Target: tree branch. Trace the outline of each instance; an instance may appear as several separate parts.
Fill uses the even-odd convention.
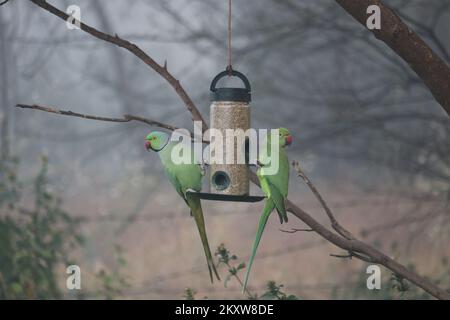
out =
[[[372,263],[377,263],[398,274],[420,287],[433,296],[439,299],[445,299],[450,300],[450,294],[445,290],[438,287],[429,280],[420,276],[373,247],[357,239],[351,240],[346,239],[332,232],[318,222],[307,213],[289,200],[287,200],[286,203],[287,210],[317,232],[317,233],[330,242],[339,247],[350,252],[356,252],[361,253],[370,258]]]
[[[293,234],[293,233],[302,232],[314,232],[314,230],[309,228],[291,228],[291,230],[278,229],[281,231],[281,232]]]
[[[450,55],[446,48],[444,43],[439,39],[435,31],[434,27],[429,27],[421,22],[411,17],[404,13],[399,12],[398,14],[400,18],[401,18],[415,26],[423,30],[421,31],[426,34],[434,43],[444,57],[444,58],[448,63],[450,60]]]
[[[365,27],[368,16],[366,12],[369,5],[378,5],[381,11],[381,29],[370,30],[376,38],[382,41],[386,44],[411,67],[422,80],[429,89],[436,100],[444,109],[449,116],[450,114],[450,68],[422,39],[403,22],[395,12],[388,7],[380,0],[335,0],[339,5]]]
[[[339,234],[349,240],[354,239],[354,236],[347,230],[339,224],[329,207],[319,192],[311,181],[302,170],[298,161],[293,161],[292,164],[298,175],[298,176],[302,178],[313,193],[317,199],[324,209],[329,219],[334,230]]]
[[[83,23],[72,17],[73,23],[78,22],[82,31],[86,32],[94,37],[118,46],[127,50],[137,57],[152,69],[164,78],[176,92],[187,108],[191,113],[193,121],[201,121],[203,125],[203,131],[206,131],[207,125],[205,121],[197,108],[178,80],[169,72],[166,65],[160,65],[136,45],[126,40],[120,38],[117,34],[114,36],[105,33]],[[60,10],[43,0],[29,0],[43,9],[66,21],[71,17],[64,12]]]
[[[287,199],[286,202],[286,209],[291,213],[302,221],[325,239],[337,246],[349,252],[352,252],[354,256],[362,260],[381,264],[395,273],[410,281],[438,299],[450,299],[450,294],[446,291],[436,286],[429,280],[418,275],[371,246],[354,238],[350,239],[338,234],[332,232],[313,218],[306,212]],[[178,81],[167,71],[165,67],[158,64],[138,47],[131,43],[116,36],[114,37],[97,30],[80,22],[81,29],[86,32],[99,39],[109,42],[126,49],[136,56],[168,81],[170,85],[174,88],[192,115],[192,119],[196,121],[201,121],[204,125],[203,130],[207,130],[208,126],[192,101]],[[29,0],[37,5],[62,19],[67,20],[68,15],[42,0]],[[254,172],[250,172],[250,179],[255,185],[260,186],[258,178]],[[342,0],[335,0],[344,4],[353,4],[357,6],[358,1]],[[85,117],[81,116],[83,118],[96,120],[94,116]],[[102,121],[108,121],[107,118],[97,117]],[[369,3],[374,1],[361,0],[362,3]],[[125,119],[115,122],[129,122]],[[145,119],[140,117],[132,120]],[[62,114],[61,112],[52,112],[53,113]],[[153,123],[153,119],[148,121]],[[48,110],[38,109],[49,112]]]
[[[158,121],[147,118],[127,114],[122,117],[124,118],[117,118],[103,117],[85,114],[78,113],[70,111],[66,111],[50,107],[46,107],[37,105],[33,105],[17,104],[16,106],[17,108],[30,109],[38,110],[50,113],[81,118],[85,119],[101,121],[108,122],[113,122],[124,123],[133,121],[137,121],[145,123],[151,126],[155,126],[166,129],[172,131],[177,130],[178,128]]]
[[[369,257],[359,254],[358,253],[349,251],[348,254],[344,255],[334,254],[330,254],[331,257],[339,258],[344,259],[351,259],[354,257],[355,257],[361,260],[369,263],[373,263],[374,261]]]

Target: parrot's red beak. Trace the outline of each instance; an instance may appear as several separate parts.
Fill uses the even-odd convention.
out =
[[[145,143],[145,147],[148,152],[151,148],[151,142],[147,140]]]
[[[289,134],[286,138],[285,143],[287,146],[291,145],[293,141],[293,137],[290,135]]]

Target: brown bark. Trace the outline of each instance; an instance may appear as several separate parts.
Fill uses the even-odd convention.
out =
[[[376,5],[380,7],[381,15],[381,30],[369,30],[378,39],[382,41],[386,44],[400,57],[407,63],[422,80],[429,89],[436,100],[444,109],[447,114],[450,115],[450,68],[423,40],[402,21],[396,13],[379,0],[336,0],[336,2],[365,27],[368,16],[366,12],[369,5]]]

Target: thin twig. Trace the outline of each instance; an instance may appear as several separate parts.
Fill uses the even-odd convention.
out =
[[[298,176],[302,178],[313,193],[324,209],[326,213],[330,220],[332,226],[334,230],[347,239],[351,240],[355,239],[353,235],[347,230],[339,224],[328,205],[310,179],[306,175],[303,171],[298,161],[293,161],[292,164],[296,171]]]
[[[5,0],[1,2],[0,1],[0,6],[1,6],[7,3],[8,1],[9,3],[9,0]]]
[[[96,116],[87,114],[76,113],[76,112],[62,110],[51,107],[35,105],[17,104],[16,107],[18,108],[39,110],[42,111],[66,116],[70,116],[75,117],[92,120],[108,122],[117,122],[121,123],[133,121],[139,121],[150,125],[160,127],[172,131],[177,130],[178,128],[164,123],[147,118],[137,116],[129,115],[124,115],[123,118],[116,118]]]
[[[179,129],[179,128],[174,126],[157,121],[152,119],[134,115],[126,114],[121,118],[104,117],[86,114],[79,113],[65,110],[61,110],[56,108],[45,106],[35,105],[17,104],[16,107],[26,109],[32,109],[60,115],[76,117],[91,120],[101,121],[108,122],[125,123],[133,121],[141,122],[149,125],[158,127],[172,131]],[[191,138],[194,136],[192,132],[190,132]]]
[[[233,277],[234,276],[241,286],[242,287],[244,287],[243,281],[240,278],[237,274],[238,273],[232,273]],[[249,298],[255,297],[255,295],[254,295],[250,292],[248,288],[245,288],[245,292],[246,292]],[[228,263],[226,263],[226,264],[230,271],[232,268],[232,266]]]
[[[350,253],[345,255],[334,254],[330,254],[331,257],[333,257],[345,259],[350,259],[354,256]]]
[[[366,262],[370,262],[369,263],[375,262],[371,258],[355,252],[353,251],[349,251],[348,254],[344,255],[336,254],[330,254],[331,257],[341,258],[342,259],[352,259],[352,257],[355,257]]]
[[[281,232],[293,234],[293,233],[302,232],[314,232],[314,230],[309,228],[300,229],[296,228],[291,228],[291,230],[278,229],[281,231]]]

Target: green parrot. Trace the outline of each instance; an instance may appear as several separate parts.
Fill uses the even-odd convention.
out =
[[[288,221],[285,205],[285,200],[288,195],[289,173],[289,161],[284,147],[292,144],[292,137],[288,129],[279,128],[279,165],[277,173],[273,174],[263,165],[269,162],[269,157],[274,155],[267,154],[266,150],[270,152],[271,148],[271,135],[268,135],[267,140],[259,154],[257,175],[259,179],[262,190],[266,197],[264,209],[260,218],[256,235],[254,242],[251,256],[248,264],[243,287],[243,293],[245,292],[247,285],[250,272],[256,253],[259,244],[268,219],[273,210],[277,210],[281,224]]]
[[[175,164],[172,160],[172,150],[179,142],[171,142],[168,134],[156,131],[149,134],[146,138],[145,146],[148,151],[152,150],[158,153],[165,170],[166,175],[177,192],[183,199],[190,208],[191,214],[194,218],[198,228],[206,257],[208,267],[211,281],[213,282],[213,271],[218,280],[220,279],[213,260],[206,233],[204,217],[199,196],[187,191],[200,192],[202,187],[203,169],[193,161],[189,164]]]

